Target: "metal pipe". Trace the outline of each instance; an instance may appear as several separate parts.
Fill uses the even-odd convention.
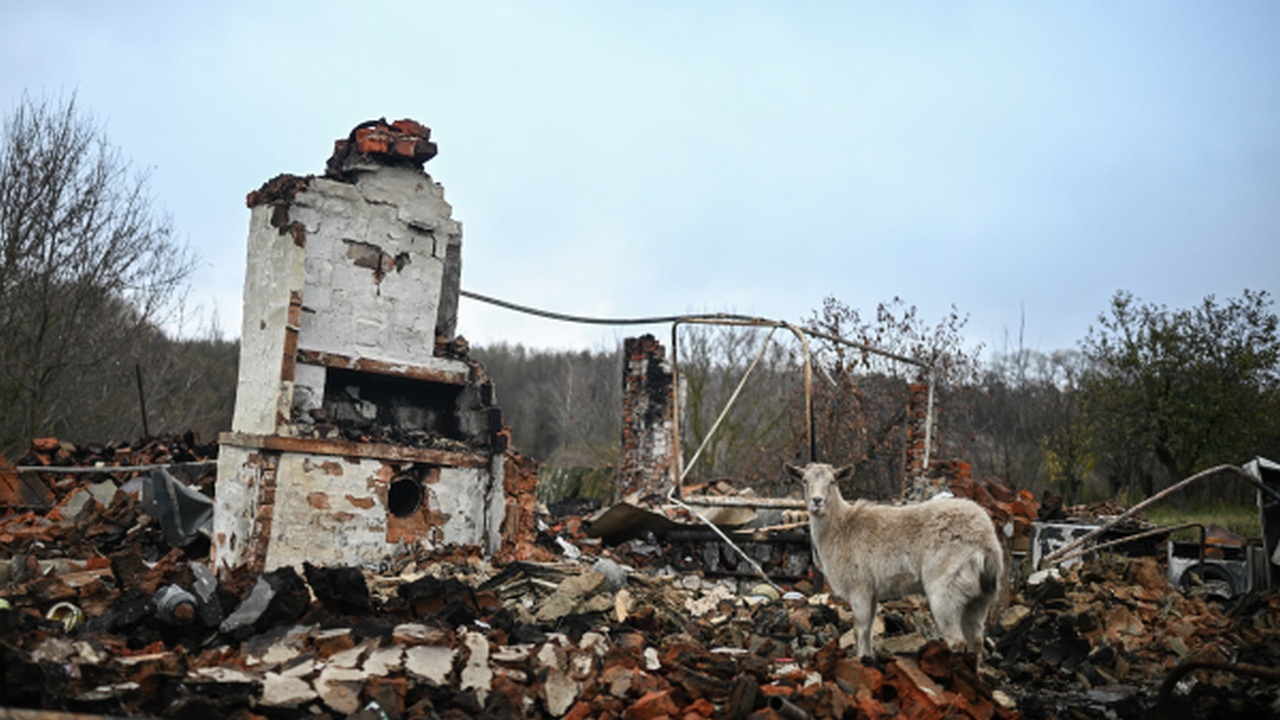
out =
[[[673,401],[673,424],[674,464],[673,491],[678,492],[684,475],[682,467],[682,450],[680,420],[681,413],[680,402],[681,389],[678,365],[678,351],[677,332],[679,321],[672,321],[671,330],[671,356],[673,389],[672,393]]]
[[[787,720],[809,720],[809,714],[785,698],[775,695],[771,695],[768,699],[768,706],[771,710]]]
[[[148,472],[155,469],[198,467],[217,465],[218,460],[203,460],[199,461],[154,464],[130,466],[16,466],[14,470],[24,473],[73,474],[107,474],[123,472]]]
[[[790,325],[786,325],[796,336],[801,345],[804,359],[804,384],[806,415],[806,420],[809,448],[810,462],[817,462],[816,436],[814,430],[814,414],[812,398],[812,371],[811,352],[806,338],[801,330]]]
[[[679,424],[680,408],[679,403],[678,326],[682,323],[752,327],[786,328],[791,331],[801,345],[803,358],[803,382],[804,386],[806,430],[811,462],[817,459],[812,396],[812,369],[811,352],[805,335],[807,331],[785,322],[739,316],[689,316],[672,320],[672,359],[673,379],[677,384],[673,426],[676,432],[676,455],[675,462],[678,484],[682,482],[688,471],[684,466],[680,445]],[[766,338],[760,354],[753,363],[752,368],[757,364],[769,342]],[[735,398],[746,379],[746,375],[734,394]],[[714,427],[704,440],[704,445],[714,433]]]
[[[1094,546],[1076,550],[1058,559],[1057,563],[1064,563],[1068,561],[1087,554],[1097,552],[1107,548],[1124,544],[1148,537],[1163,534],[1170,534],[1179,530],[1195,527],[1201,528],[1201,561],[1203,561],[1204,533],[1204,526],[1200,523],[1185,523],[1173,526],[1155,528],[1150,530],[1101,543]]]
[[[1213,467],[1191,476],[1151,496],[1110,521],[1070,543],[1042,558],[1041,565],[1046,566],[1059,563],[1062,557],[1098,537],[1111,528],[1128,519],[1138,512],[1195,482],[1223,471],[1231,471],[1274,499],[1280,501],[1280,493],[1267,486],[1257,477],[1235,465],[1225,464]]]
[[[828,334],[809,328],[804,328],[804,332],[809,335],[851,347],[884,357],[931,370],[931,365],[923,361],[896,354],[868,345],[852,341],[845,338]]]
[[[774,333],[778,328],[774,327],[761,345],[760,351],[744,373],[737,386],[704,438],[702,442],[690,460],[688,467],[683,469],[679,477],[678,483],[682,484],[686,475],[696,463],[732,407],[740,394],[750,376],[762,358]]]
[[[743,507],[781,509],[803,509],[807,506],[803,500],[790,498],[767,498],[747,496],[704,496],[683,497],[683,501],[690,505],[717,507]]]

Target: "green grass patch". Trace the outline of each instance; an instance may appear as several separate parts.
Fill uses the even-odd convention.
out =
[[[1173,499],[1145,510],[1142,514],[1151,522],[1163,526],[1170,526],[1191,522],[1200,523],[1206,526],[1217,525],[1251,539],[1261,539],[1259,511],[1255,504],[1230,504],[1218,502],[1204,501],[1188,504],[1185,509],[1179,509]],[[1174,538],[1181,541],[1198,541],[1199,537],[1198,530],[1192,528],[1175,533]]]

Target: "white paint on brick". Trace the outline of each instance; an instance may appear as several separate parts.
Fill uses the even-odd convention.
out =
[[[288,223],[305,229],[305,238],[271,225],[278,209],[269,202],[253,208],[250,214],[240,375],[232,431],[249,436],[308,436],[310,427],[293,427],[290,418],[322,408],[329,371],[319,366],[297,363],[291,380],[284,380],[286,337],[296,331],[299,349],[374,361],[404,371],[424,369],[467,377],[467,363],[435,356],[436,330],[452,336],[456,317],[461,230],[439,184],[417,169],[371,165],[351,183],[313,176],[286,206]],[[387,561],[397,548],[388,538],[386,488],[396,468],[376,458],[351,458],[314,453],[266,451],[225,442],[221,445],[214,526],[216,567],[222,570],[255,561],[252,547],[266,545],[265,570],[308,562],[320,565],[369,565]],[[424,485],[426,506],[441,521],[422,541],[429,544],[480,545],[491,553],[500,547],[505,498],[502,491],[503,457],[499,454],[484,468],[439,467],[435,482]],[[261,462],[278,462],[271,509],[261,507]],[[301,297],[302,311],[297,329],[288,327],[290,296]],[[265,539],[251,536],[264,525],[270,529]],[[484,416],[477,412],[462,421],[476,424]],[[468,432],[485,432],[468,424]]]
[[[385,560],[388,553],[386,538],[386,510],[382,500],[370,488],[387,485],[389,472],[382,461],[296,453],[287,453],[280,456],[273,518],[265,570],[270,570],[286,565],[301,566],[304,561],[319,565],[364,565]],[[359,507],[372,501],[370,508]]]
[[[275,432],[277,414],[282,404],[287,409],[290,399],[281,378],[287,316],[291,290],[301,288],[304,272],[304,254],[288,234],[282,235],[270,222],[272,206],[257,206],[251,212],[245,285],[245,302],[241,335],[241,356],[233,428],[240,432],[263,434]]]
[[[257,470],[249,463],[250,450],[226,444],[222,444],[219,450],[218,469],[213,530],[213,553],[212,563],[215,570],[235,567],[243,563],[250,537],[260,479]]]

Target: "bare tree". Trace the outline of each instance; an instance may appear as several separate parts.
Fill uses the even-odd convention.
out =
[[[774,334],[767,328],[732,326],[694,325],[682,327],[678,349],[682,394],[681,421],[685,462],[689,462],[699,446],[706,446],[690,473],[690,482],[708,482],[728,477],[759,490],[779,482],[783,462],[791,459],[786,449],[798,442],[795,424],[803,417],[803,390],[794,357],[788,349],[789,333]],[[728,403],[757,357],[761,358],[732,404]],[[724,413],[718,428],[714,423]]]
[[[91,117],[80,112],[73,97],[67,101],[24,97],[6,118],[0,148],[0,338],[0,448],[11,449],[33,436],[59,432],[76,411],[78,401],[75,384],[62,381],[112,362],[131,345],[135,333],[152,326],[177,305],[195,260],[175,239],[169,219],[153,212],[146,172],[134,172]]]
[[[967,319],[954,309],[931,327],[919,315],[917,309],[899,298],[878,305],[874,319],[864,319],[859,311],[830,296],[806,325],[822,334],[855,343],[859,348],[823,340],[814,344],[817,381],[814,388],[815,431],[818,457],[831,463],[855,465],[859,493],[885,497],[898,493],[909,471],[906,466],[907,414],[911,385],[927,382],[930,370],[865,349],[870,348],[899,357],[909,358],[932,369],[937,392],[934,447],[947,450],[941,440],[948,436],[950,414],[959,415],[954,387],[971,382],[976,375],[979,348],[965,349],[962,331]]]
[[[505,420],[512,428],[516,447],[526,454],[557,467],[596,466],[617,464],[622,402],[619,351],[578,352],[539,350],[499,343],[488,347],[472,347],[472,356],[483,363],[496,385]]]

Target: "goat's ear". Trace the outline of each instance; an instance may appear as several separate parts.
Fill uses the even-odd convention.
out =
[[[836,469],[835,474],[837,481],[846,482],[852,478],[854,473],[854,466],[848,465]]]
[[[792,464],[787,463],[784,466],[787,473],[795,480],[802,480],[805,473],[805,469]]]

